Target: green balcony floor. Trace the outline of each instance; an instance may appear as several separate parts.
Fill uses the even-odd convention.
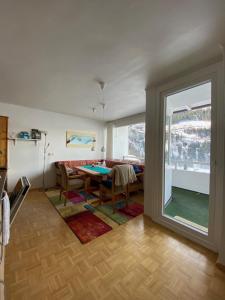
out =
[[[173,187],[172,190],[172,199],[165,208],[165,214],[171,217],[180,217],[184,219],[197,224],[204,227],[208,228],[208,215],[209,199],[209,195],[204,194],[179,188]]]

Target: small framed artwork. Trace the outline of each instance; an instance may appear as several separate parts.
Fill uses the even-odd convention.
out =
[[[68,130],[66,133],[66,143],[67,147],[71,147],[86,148],[90,148],[95,147],[96,139],[96,132],[84,131],[76,131]]]

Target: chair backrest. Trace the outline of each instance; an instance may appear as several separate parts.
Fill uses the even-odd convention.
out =
[[[113,167],[112,168],[111,176],[112,180],[112,189],[111,187],[112,194],[116,194],[124,192],[127,192],[127,186],[116,186],[115,181],[116,175],[116,171],[115,167],[117,166],[115,166]]]
[[[122,164],[124,165],[117,165],[112,168],[112,181],[114,186],[126,186],[130,183],[134,182],[137,178],[132,165],[126,164]]]
[[[66,168],[64,164],[59,164],[59,167],[61,175],[61,186],[66,189],[68,184],[68,177]]]

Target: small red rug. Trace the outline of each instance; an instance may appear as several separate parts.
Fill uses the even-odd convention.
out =
[[[84,211],[72,216],[65,219],[66,222],[71,229],[79,239],[82,243],[86,243],[107,232],[113,229],[112,228],[112,227],[108,225],[90,211]]]
[[[85,201],[85,197],[83,195],[79,194],[74,191],[70,191],[66,192],[63,192],[64,197],[68,199],[70,199],[68,200],[74,203],[79,203]]]
[[[135,217],[143,213],[144,211],[144,206],[142,204],[136,203],[131,203],[133,204],[129,204],[126,208],[126,205],[125,207],[118,210],[120,212],[124,213],[126,215],[133,217]]]

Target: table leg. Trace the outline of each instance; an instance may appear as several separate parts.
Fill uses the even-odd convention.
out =
[[[91,177],[87,176],[85,178],[85,192],[88,192],[88,188],[90,187],[90,178]]]

